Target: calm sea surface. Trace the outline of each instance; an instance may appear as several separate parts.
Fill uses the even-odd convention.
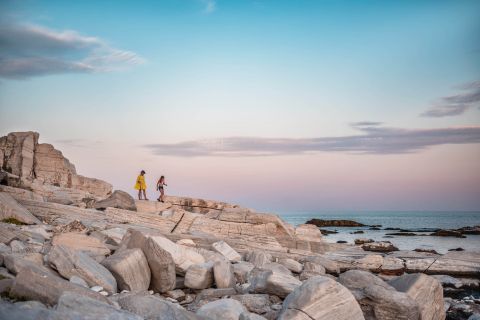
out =
[[[369,227],[352,227],[344,228],[334,227],[322,228],[329,230],[335,230],[339,233],[324,236],[325,241],[334,242],[341,240],[353,243],[354,239],[361,238],[370,238],[377,241],[388,240],[394,244],[402,250],[412,250],[416,248],[433,249],[444,254],[449,249],[461,247],[468,250],[480,251],[480,235],[467,235],[467,238],[436,237],[426,236],[430,232],[421,232],[421,229],[454,229],[462,227],[480,225],[480,211],[473,212],[421,211],[374,211],[372,212],[323,212],[319,213],[307,212],[298,212],[278,213],[282,218],[289,223],[296,225],[304,223],[309,219],[316,218],[329,220],[338,219],[354,220],[366,225],[381,225],[381,230],[368,230]],[[394,231],[382,230],[385,228],[398,228],[412,230],[419,236],[389,236],[386,234],[399,231]],[[352,234],[352,232],[362,230],[365,234]]]

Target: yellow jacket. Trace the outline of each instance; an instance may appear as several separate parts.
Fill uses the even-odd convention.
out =
[[[146,190],[146,185],[144,176],[140,175],[137,178],[136,183],[134,187],[137,190]]]

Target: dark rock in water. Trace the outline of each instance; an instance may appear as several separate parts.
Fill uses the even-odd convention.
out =
[[[359,230],[357,231],[351,232],[351,234],[362,234],[365,232],[361,230]]]
[[[388,233],[385,235],[396,236],[417,236],[417,234],[409,232],[395,232],[393,233]]]
[[[324,220],[315,218],[306,222],[306,224],[312,224],[317,226],[318,227],[359,227],[364,226],[366,225],[350,220]]]
[[[337,243],[349,243],[346,241],[342,240],[338,240]]]
[[[320,232],[323,234],[321,235],[336,234],[339,232],[335,230],[334,231],[328,230],[320,229]]]
[[[373,239],[359,238],[360,239],[355,239],[354,242],[356,245],[359,245],[367,243],[373,243],[374,241]]]
[[[384,230],[391,231],[396,230],[400,230],[402,229],[398,228],[386,227],[388,228],[384,228]]]
[[[369,230],[381,230],[381,228],[379,227],[370,227]]]
[[[462,235],[463,234],[458,231],[454,230],[440,230],[430,234],[430,236],[434,236],[449,237],[466,238],[466,236]]]
[[[413,250],[416,252],[423,252],[435,254],[439,254],[438,253],[436,250],[432,249],[425,249],[421,248],[417,248]]]
[[[449,249],[447,250],[449,251],[464,251],[464,249],[460,247],[457,248]]]
[[[386,235],[387,236],[383,236],[383,238],[394,238],[394,236]]]
[[[456,230],[457,231],[463,234],[478,235],[480,235],[480,227],[478,224],[477,226],[471,227],[463,227]]]
[[[383,226],[378,224],[376,225],[370,225],[370,227],[375,228],[379,228]]]
[[[362,249],[366,251],[381,252],[387,252],[398,251],[399,249],[392,244],[392,243],[388,241],[384,241],[382,242],[377,242],[367,243],[362,245]]]

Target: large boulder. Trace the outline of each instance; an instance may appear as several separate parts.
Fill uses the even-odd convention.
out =
[[[213,283],[213,263],[210,261],[203,263],[197,264],[190,266],[185,275],[184,285],[189,288],[196,289],[205,289],[210,287]]]
[[[146,257],[141,249],[136,248],[134,249],[128,249],[117,252],[111,256],[102,261],[102,265],[106,267],[113,275],[116,279],[118,288],[121,292],[122,290],[135,291],[143,291],[148,290],[151,278],[151,274]]]
[[[405,274],[387,282],[398,291],[407,293],[406,294],[411,298],[418,303],[420,308],[421,320],[443,320],[446,316],[444,308],[443,291],[442,286],[438,280],[430,276],[419,273],[414,274]]]
[[[351,292],[339,283],[327,277],[318,276],[309,279],[287,296],[283,303],[282,309],[278,318],[280,320],[365,320],[361,309]]]
[[[420,313],[418,304],[406,294],[398,291],[378,277],[369,272],[360,270],[350,270],[340,275],[338,281],[352,292],[361,307],[366,320],[416,320],[420,319]]]
[[[237,320],[241,317],[239,316],[246,311],[245,307],[238,301],[233,299],[221,299],[216,301],[211,302],[204,305],[197,311],[197,315],[212,320]]]
[[[134,294],[128,293],[124,295],[119,295],[117,301],[121,308],[130,312],[137,314],[145,319],[154,320],[194,320],[199,319],[195,314],[188,311],[178,305],[164,300],[158,296],[138,293]]]
[[[111,273],[103,266],[92,258],[87,254],[81,251],[75,251],[63,246],[54,246],[50,251],[48,255],[48,259],[50,266],[59,272],[64,278],[69,279],[73,276],[78,276],[85,280],[89,286],[101,286],[108,292],[112,294],[117,292],[117,282]]]
[[[170,252],[164,249],[159,243],[149,236],[137,230],[129,229],[123,239],[119,251],[126,249],[131,249],[138,248],[142,250],[147,260],[151,273],[151,286],[154,291],[163,293],[174,289],[176,284],[175,263]]]
[[[96,209],[103,210],[110,207],[134,211],[138,210],[136,209],[135,201],[132,196],[125,192],[120,190],[115,190],[109,197],[103,200],[96,202],[94,206]]]
[[[266,293],[279,296],[279,297],[284,298],[302,284],[302,282],[296,278],[289,274],[281,272],[276,272],[271,270],[267,270],[253,269],[249,276],[249,291],[253,293]]]
[[[215,261],[213,269],[215,281],[217,288],[229,288],[235,286],[235,278],[232,265],[229,261],[222,259]]]
[[[89,297],[104,302],[109,303],[108,299],[96,292],[70,282],[52,274],[39,267],[32,265],[28,268],[22,269],[17,275],[10,291],[10,296],[15,299],[36,300],[52,306],[58,303],[60,296],[65,292],[75,292],[81,295]]]
[[[16,220],[22,223],[27,224],[41,224],[41,221],[34,216],[25,208],[19,204],[17,202],[11,195],[6,193],[0,192],[0,220],[8,221],[8,219]]]
[[[86,320],[107,319],[132,320],[141,320],[144,318],[124,310],[118,309],[109,304],[75,292],[65,292],[60,297],[56,309],[58,312],[67,313],[73,318],[78,317],[76,318]]]

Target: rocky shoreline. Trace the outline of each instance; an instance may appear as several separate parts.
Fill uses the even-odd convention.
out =
[[[327,243],[316,225],[309,224],[293,227],[274,214],[264,213],[222,202],[184,197],[167,197],[166,202],[136,201],[126,192],[115,190],[107,182],[78,175],[74,166],[53,146],[39,143],[37,132],[10,133],[0,139],[0,319],[299,319],[346,319],[475,319],[480,316],[480,253],[472,251],[454,251],[444,254],[396,250],[391,243],[366,241],[356,245]],[[474,228],[465,228],[463,232],[476,232]]]

